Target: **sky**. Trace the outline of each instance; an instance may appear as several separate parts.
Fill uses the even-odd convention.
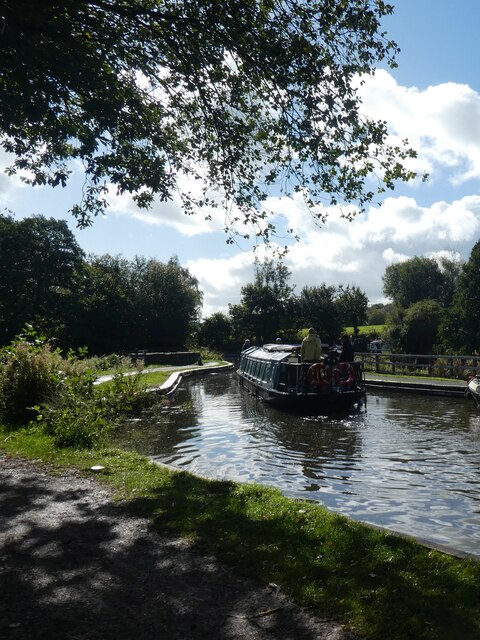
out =
[[[392,135],[407,139],[418,152],[413,168],[430,176],[426,183],[419,180],[400,185],[386,194],[381,207],[376,204],[350,222],[331,209],[326,223],[318,227],[295,198],[271,198],[268,204],[281,221],[301,236],[300,242],[292,242],[284,261],[291,273],[290,283],[298,295],[304,286],[331,285],[357,286],[366,293],[371,304],[389,301],[384,297],[382,275],[390,264],[416,256],[439,257],[444,255],[467,260],[474,245],[480,238],[480,73],[478,69],[480,42],[477,31],[480,20],[480,1],[473,0],[390,0],[395,6],[395,14],[385,19],[384,27],[400,48],[397,70],[380,69],[362,90],[363,108],[367,115],[387,120]],[[217,311],[228,312],[228,305],[240,303],[241,287],[254,280],[254,254],[249,244],[227,245],[221,216],[207,222],[200,216],[186,216],[176,201],[156,205],[149,211],[139,211],[128,197],[112,198],[106,215],[97,219],[92,227],[80,231],[67,210],[80,199],[81,179],[78,175],[67,189],[23,186],[16,178],[0,173],[0,210],[10,210],[18,220],[35,214],[66,220],[85,253],[120,255],[128,259],[138,255],[166,262],[174,256],[197,278],[204,297],[203,318]],[[7,159],[0,152],[0,167],[6,167]],[[263,250],[261,246],[256,254],[262,259]]]

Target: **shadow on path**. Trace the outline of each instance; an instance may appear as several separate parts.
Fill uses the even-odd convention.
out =
[[[252,583],[233,576],[213,559],[195,554],[183,540],[163,538],[150,530],[148,521],[128,515],[123,508],[112,503],[110,493],[93,479],[76,476],[72,471],[59,476],[50,475],[46,468],[6,457],[0,453],[0,639],[37,640],[88,640],[198,639],[253,640],[273,639],[292,640],[345,640],[353,637],[337,625],[313,618],[272,588],[261,589]]]

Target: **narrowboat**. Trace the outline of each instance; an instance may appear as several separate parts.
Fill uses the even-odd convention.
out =
[[[480,376],[476,375],[468,377],[467,383],[467,387],[465,391],[465,396],[470,396],[474,401],[479,408],[480,406]]]
[[[365,376],[362,362],[338,363],[338,352],[332,352],[315,362],[302,362],[300,356],[300,345],[267,344],[262,347],[251,347],[242,352],[237,373],[240,385],[258,398],[270,403],[286,407],[324,410],[345,408],[366,405],[366,391]]]

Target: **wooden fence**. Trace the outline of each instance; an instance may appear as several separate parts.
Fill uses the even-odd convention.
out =
[[[466,380],[468,376],[480,372],[480,356],[461,356],[379,353],[373,353],[355,352],[355,359],[364,362],[365,371],[379,373],[403,375],[413,375],[417,376],[447,378],[462,380]]]

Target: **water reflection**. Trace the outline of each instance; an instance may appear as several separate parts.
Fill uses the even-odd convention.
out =
[[[352,411],[341,416],[300,416],[272,409],[239,391],[235,375],[225,373],[191,381],[180,392],[176,407],[153,414],[140,422],[129,422],[115,436],[116,444],[137,450],[160,461],[211,477],[244,481],[255,481],[276,486],[288,495],[321,502],[329,508],[354,518],[480,555],[480,412],[466,400],[379,392],[369,394],[367,412]]]

